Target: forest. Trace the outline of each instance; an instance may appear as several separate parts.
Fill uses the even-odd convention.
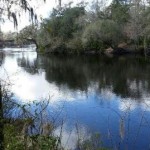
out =
[[[149,36],[150,28],[149,24],[150,18],[150,5],[149,1],[137,0],[113,0],[108,6],[101,1],[93,1],[90,5],[85,2],[82,2],[74,6],[71,2],[63,6],[59,5],[50,12],[49,18],[43,19],[39,22],[35,20],[36,16],[31,24],[22,29],[18,34],[12,36],[13,39],[20,44],[23,44],[26,40],[31,41],[36,45],[38,52],[45,53],[74,53],[78,54],[87,53],[114,53],[118,54],[135,53],[139,53],[145,55],[150,55],[149,47],[149,43],[150,39]],[[17,26],[17,18],[15,23],[13,24]]]

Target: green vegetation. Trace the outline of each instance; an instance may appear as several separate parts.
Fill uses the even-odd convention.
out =
[[[30,149],[39,150],[57,150],[61,149],[60,142],[60,137],[57,137],[53,135],[54,125],[51,121],[44,121],[45,119],[44,114],[46,114],[47,107],[49,103],[49,101],[45,101],[35,102],[24,105],[25,104],[20,104],[14,100],[13,99],[12,94],[9,92],[10,91],[0,87],[0,140],[0,149],[3,150],[3,149],[10,150],[14,149],[17,150],[32,150]],[[11,115],[13,111],[17,111],[17,113],[15,116]],[[34,107],[34,111],[32,113],[33,108],[30,107]]]
[[[84,45],[85,49],[89,49],[100,50],[102,51],[103,49],[112,46],[110,47],[115,47],[120,40],[121,38],[121,31],[117,23],[112,20],[98,20],[91,24],[90,24],[86,27],[82,37],[82,41]]]
[[[48,115],[49,107],[49,100],[44,100],[39,102],[35,101],[33,101],[33,103],[24,104],[20,104],[14,100],[13,101],[13,96],[9,90],[5,88],[6,89],[0,87],[0,149],[13,150],[13,149],[18,150],[68,150],[63,147],[61,142],[63,126],[61,123],[56,125],[54,120],[57,119],[52,117],[51,115],[51,119],[46,115]],[[94,145],[95,150],[103,150],[103,146],[101,140],[98,136],[92,136],[86,141],[82,142],[79,140],[83,140],[81,139],[77,139],[81,142],[76,142],[78,143],[75,145],[81,149],[79,150],[93,150],[91,145],[95,144]],[[60,133],[56,136],[54,132],[58,125],[59,126],[61,127]],[[63,123],[63,117],[61,120],[59,117],[59,121]],[[15,115],[13,116],[14,111],[15,111]],[[53,115],[56,117],[56,114]],[[92,139],[95,138],[95,140]]]
[[[144,2],[140,0],[138,1],[131,0],[130,2],[118,0],[113,0],[109,6],[103,6],[98,1],[92,4],[93,8],[87,10],[86,4],[81,3],[76,6],[72,7],[70,3],[67,5],[53,9],[49,18],[45,19],[39,24],[31,25],[34,32],[30,32],[30,36],[34,37],[34,43],[36,43],[39,52],[43,52],[50,53],[54,52],[61,53],[84,53],[90,51],[98,52],[101,53],[106,51],[104,50],[110,47],[114,49],[118,48],[125,48],[119,45],[125,42],[127,50],[131,50],[135,52],[141,52],[147,54],[149,53],[148,49],[150,40],[149,35],[149,24],[150,6],[147,1]],[[31,28],[31,26],[22,30],[19,35],[25,34],[27,39],[28,35]],[[21,40],[26,38],[21,38],[21,36],[19,36]]]
[[[40,134],[32,135],[27,135],[21,131],[19,133],[17,126],[12,124],[6,124],[4,128],[4,137],[5,141],[4,142],[4,146],[6,150],[13,150],[11,149],[20,150],[32,150],[30,149],[39,150],[57,150],[58,148],[59,142],[59,138],[53,136],[39,135]],[[24,124],[25,126],[25,121]]]
[[[25,11],[28,10],[32,21],[32,25],[28,26],[21,30],[17,36],[15,36],[15,40],[20,46],[27,42],[31,42],[35,44],[38,52],[47,53],[84,53],[89,52],[104,53],[108,48],[112,48],[114,50],[120,48],[125,51],[142,53],[146,55],[150,53],[149,50],[149,45],[150,39],[149,34],[150,4],[147,0],[145,1],[140,0],[136,1],[134,0],[130,0],[130,2],[126,0],[113,0],[110,5],[104,6],[103,1],[99,1],[93,2],[91,8],[87,10],[87,4],[83,2],[76,5],[72,7],[72,3],[62,6],[60,0],[58,7],[54,8],[50,14],[49,18],[43,19],[40,23],[36,21],[36,15],[34,11],[30,5],[26,5],[25,0],[18,2],[18,6],[22,6]],[[14,21],[14,25],[17,26],[17,19],[13,13],[8,11],[8,12],[12,17]]]
[[[27,135],[20,130],[21,131],[18,131],[18,127],[14,124],[6,124],[4,128],[4,137],[5,141],[4,142],[4,146],[6,150],[13,150],[11,149],[20,150],[66,150],[65,148],[61,147],[61,142],[59,137],[50,136],[46,135],[41,135],[37,134],[35,135]],[[110,150],[108,149],[103,147],[103,144],[98,133],[94,134],[88,139],[78,143],[76,147],[76,149],[83,150]],[[20,121],[15,121],[16,124],[18,122],[19,125]],[[25,120],[23,124],[25,125],[26,121]]]

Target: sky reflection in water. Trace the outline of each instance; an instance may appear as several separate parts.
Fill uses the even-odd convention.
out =
[[[149,74],[150,70],[149,62],[147,62],[141,58],[126,58],[122,57],[118,58],[86,57],[82,56],[78,57],[68,56],[70,57],[60,56],[50,56],[52,57],[38,56],[34,51],[24,52],[23,48],[19,53],[19,49],[14,49],[9,51],[5,49],[7,53],[3,63],[0,69],[0,78],[11,81],[11,89],[15,95],[21,102],[26,103],[36,100],[46,99],[50,97],[50,107],[51,111],[62,107],[60,118],[61,117],[65,118],[65,124],[63,130],[63,141],[65,146],[75,148],[75,141],[77,140],[76,129],[76,123],[78,125],[83,138],[88,138],[93,133],[99,132],[103,141],[105,146],[112,147],[113,149],[117,148],[133,150],[149,149],[150,139],[150,132],[149,128],[150,118],[150,94],[150,78]],[[59,126],[54,133],[59,134]]]

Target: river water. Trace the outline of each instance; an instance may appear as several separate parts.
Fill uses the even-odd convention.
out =
[[[36,100],[38,101],[50,98],[50,104],[49,108],[51,113],[55,117],[63,118],[62,142],[65,147],[75,149],[76,145],[77,139],[85,140],[89,139],[91,135],[98,133],[104,146],[112,149],[131,150],[146,150],[150,149],[150,60],[144,58],[133,56],[120,57],[88,56],[50,56],[38,55],[32,48],[20,49],[10,49],[6,48],[4,50],[6,54],[0,67],[0,78],[11,83],[11,89],[14,94],[16,99],[22,103],[29,103]],[[59,126],[55,129],[55,134],[59,134]]]

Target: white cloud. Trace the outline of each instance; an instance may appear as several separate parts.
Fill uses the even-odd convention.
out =
[[[137,108],[138,104],[136,103],[137,102],[132,99],[128,98],[126,99],[120,99],[119,104],[119,109],[124,112],[128,111],[132,111]]]
[[[73,92],[68,90],[67,88],[63,88],[63,90],[60,90],[58,86],[54,83],[50,83],[45,80],[45,73],[46,72],[42,71],[38,74],[35,74],[33,75],[25,71],[24,70],[23,68],[19,67],[16,59],[25,58],[29,60],[31,65],[37,57],[37,54],[33,52],[32,55],[28,55],[28,52],[24,52],[26,53],[19,53],[13,57],[11,54],[7,54],[7,56],[3,65],[0,69],[0,78],[6,81],[7,81],[9,77],[9,81],[11,81],[12,87],[11,85],[11,89],[17,98],[18,98],[23,102],[30,102],[36,100],[44,99],[48,99],[50,96],[50,99],[52,103],[56,102],[56,103],[60,100],[72,101],[77,100],[85,100],[86,98],[86,94],[81,92],[82,91],[77,91]],[[10,63],[11,65],[13,67],[10,67]]]

